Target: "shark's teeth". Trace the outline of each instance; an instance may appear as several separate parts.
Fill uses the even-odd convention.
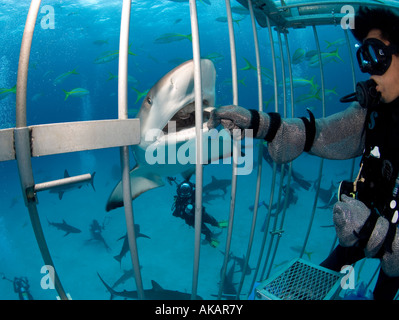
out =
[[[163,131],[166,135],[168,132],[169,126],[169,122],[173,121],[175,123],[176,131],[177,132],[182,130],[191,128],[195,126],[195,112],[194,103],[191,103],[179,110],[169,121],[163,129]],[[206,110],[203,110],[203,123],[207,122],[209,119],[210,115],[210,111]],[[204,107],[208,107],[208,102],[204,99],[203,104]]]

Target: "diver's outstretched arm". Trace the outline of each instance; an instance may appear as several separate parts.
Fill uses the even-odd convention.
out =
[[[315,120],[311,117],[310,121],[304,118],[289,118],[281,119],[279,115],[275,113],[267,113],[259,112],[232,105],[221,107],[212,111],[208,125],[211,129],[221,124],[227,129],[231,130],[236,129],[253,129],[255,138],[265,139],[268,143],[269,152],[273,160],[278,163],[285,163],[293,160],[299,156],[304,150],[314,155],[329,159],[348,159],[361,155],[364,148],[364,136],[365,138],[364,126],[367,110],[363,108],[358,104],[354,102],[350,107],[343,111],[332,115],[328,117]]]

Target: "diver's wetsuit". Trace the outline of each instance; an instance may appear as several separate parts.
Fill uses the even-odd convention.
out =
[[[366,109],[355,103],[345,110],[325,118],[317,119],[315,123],[316,131],[314,141],[309,153],[326,159],[348,159],[363,155],[362,161],[363,165],[360,177],[365,179],[358,188],[357,199],[364,203],[372,212],[370,216],[376,212],[390,222],[390,228],[386,238],[391,234],[391,243],[397,229],[395,223],[391,223],[393,212],[389,207],[396,178],[399,172],[399,97],[393,102]],[[269,152],[273,160],[278,163],[290,162],[302,153],[306,138],[304,125],[300,119],[283,119],[275,138],[268,145]],[[338,245],[328,258],[320,264],[325,267],[339,272],[343,266],[351,264],[365,257],[364,243],[359,243],[367,238],[351,247],[345,247]],[[390,266],[390,270],[384,270],[384,263],[381,269],[374,292],[374,299],[393,299],[399,288],[399,277],[386,275],[397,274],[399,266],[395,262]],[[374,258],[381,258],[387,247],[387,240]],[[373,156],[372,152],[377,146],[379,151],[377,157]],[[373,230],[374,224],[370,224],[368,237]],[[392,250],[398,250],[395,246]]]
[[[195,200],[195,193],[193,192],[189,197],[185,198],[179,196],[175,196],[175,201],[172,208],[173,212],[173,216],[178,217],[184,219],[187,225],[194,227],[195,217],[195,206],[194,208]],[[219,227],[218,221],[212,216],[207,213],[204,207],[202,207],[202,216],[201,233],[204,234],[207,241],[210,242],[212,241],[212,233],[210,229],[205,225],[205,223],[209,224],[215,227]],[[190,210],[186,210],[188,205],[191,205],[192,207]]]

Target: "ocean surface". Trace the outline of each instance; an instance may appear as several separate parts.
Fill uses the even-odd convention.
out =
[[[113,57],[118,49],[122,1],[106,0],[83,0],[75,1],[42,1],[42,6],[50,6],[38,15],[30,58],[27,93],[27,125],[117,118],[117,87],[118,59]],[[38,194],[38,209],[47,242],[63,286],[73,299],[109,299],[109,294],[98,276],[111,285],[132,268],[129,253],[120,263],[113,258],[120,253],[126,229],[124,211],[120,208],[107,213],[105,209],[106,200],[120,178],[119,148],[99,150],[33,158],[32,163],[35,183],[63,178],[65,169],[72,175],[97,172],[94,179],[95,191],[90,185],[66,192],[60,200],[58,194],[46,191]],[[129,79],[129,117],[134,118],[141,105],[139,94],[149,89],[166,73],[184,61],[192,59],[190,12],[188,2],[159,0],[155,1],[133,0],[130,31]],[[137,238],[140,265],[144,289],[151,289],[153,280],[165,289],[191,293],[194,255],[194,229],[172,215],[171,208],[177,186],[166,183],[164,187],[145,192],[133,202],[134,218],[142,233],[149,236]],[[277,273],[289,260],[299,258],[315,205],[315,214],[303,259],[317,265],[327,257],[335,242],[335,230],[332,226],[332,210],[321,197],[315,202],[315,185],[322,165],[321,188],[326,190],[351,177],[353,168],[357,175],[358,160],[336,161],[324,160],[304,154],[293,162],[293,169],[312,185],[307,191],[295,182],[292,186],[295,198],[287,209],[277,251],[269,273]],[[16,161],[0,162],[0,299],[18,299],[11,280],[17,277],[28,277],[31,295],[36,299],[55,299],[57,291],[41,287],[43,262],[31,226],[28,211],[23,201]],[[278,111],[286,117],[307,116],[306,108],[311,109],[316,118],[323,116],[320,69],[312,51],[317,49],[313,29],[289,29],[288,38],[294,78],[299,79],[292,94],[287,88],[287,112],[283,110],[282,72],[281,59],[287,60],[286,50],[280,52],[277,33],[273,30],[274,47],[276,52],[278,88]],[[228,29],[224,1],[197,1],[200,36],[201,56],[212,59],[216,69],[216,106],[232,104],[231,64]],[[339,103],[339,98],[353,91],[350,56],[343,29],[339,25],[317,27],[318,38],[323,55],[326,116],[345,109],[348,105]],[[20,45],[30,1],[2,0],[0,4],[0,88],[10,89],[16,84]],[[239,105],[248,108],[258,109],[257,72],[251,67],[256,65],[251,19],[247,12],[233,13],[237,56]],[[258,158],[258,140],[245,152],[253,152],[254,168],[250,174],[238,176],[231,250],[233,257],[242,258],[247,252],[255,198]],[[218,235],[219,245],[216,249],[205,243],[201,244],[198,295],[205,299],[215,299],[219,291],[220,273],[225,253],[227,228]],[[267,29],[257,27],[261,56],[264,110],[275,111],[270,38]],[[245,277],[241,298],[246,300],[258,260],[264,235],[263,226],[268,217],[268,207],[260,205],[249,264],[252,272]],[[214,192],[214,199],[203,205],[218,221],[229,220],[231,187],[225,195],[220,189]],[[0,129],[15,127],[15,93],[0,93]],[[231,179],[232,165],[219,163],[204,166],[204,186],[212,182],[212,178]],[[263,160],[260,201],[269,204],[271,196],[273,171],[271,166]],[[365,265],[356,264],[356,284],[369,281],[378,264],[377,260],[367,260]],[[91,240],[90,226],[95,219],[103,226],[102,234],[109,249],[102,242]],[[49,224],[64,221],[82,231],[67,235]],[[273,208],[268,232],[280,228],[282,214],[276,215]],[[135,280],[131,278],[115,287],[115,291],[136,290]],[[231,279],[236,288],[242,277],[238,263]],[[280,174],[276,174],[274,203],[278,197],[281,183]],[[355,65],[356,81],[366,80]],[[355,40],[349,32],[352,55],[355,51]],[[271,237],[269,233],[263,256],[267,255]],[[265,279],[260,275],[264,265],[261,261],[257,281]],[[290,101],[291,93],[295,101],[292,114]],[[233,8],[241,8],[237,1],[232,1]],[[77,95],[76,88],[86,89]],[[221,230],[212,228],[217,235]],[[231,259],[227,270],[234,264]],[[135,162],[131,156],[131,168]]]

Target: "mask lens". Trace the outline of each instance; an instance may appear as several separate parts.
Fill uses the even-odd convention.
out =
[[[370,45],[367,46],[367,51],[370,58],[372,64],[378,64],[379,62],[379,54],[380,50],[381,50],[382,53],[382,49],[377,49],[376,50],[378,51],[378,55],[376,52],[374,48]]]
[[[387,50],[391,47],[386,46],[383,42],[377,39],[367,39],[362,46],[358,49],[357,53],[357,57],[360,69],[364,73],[368,73],[372,75],[381,75],[385,73],[389,67],[391,63],[392,57],[392,50]]]

